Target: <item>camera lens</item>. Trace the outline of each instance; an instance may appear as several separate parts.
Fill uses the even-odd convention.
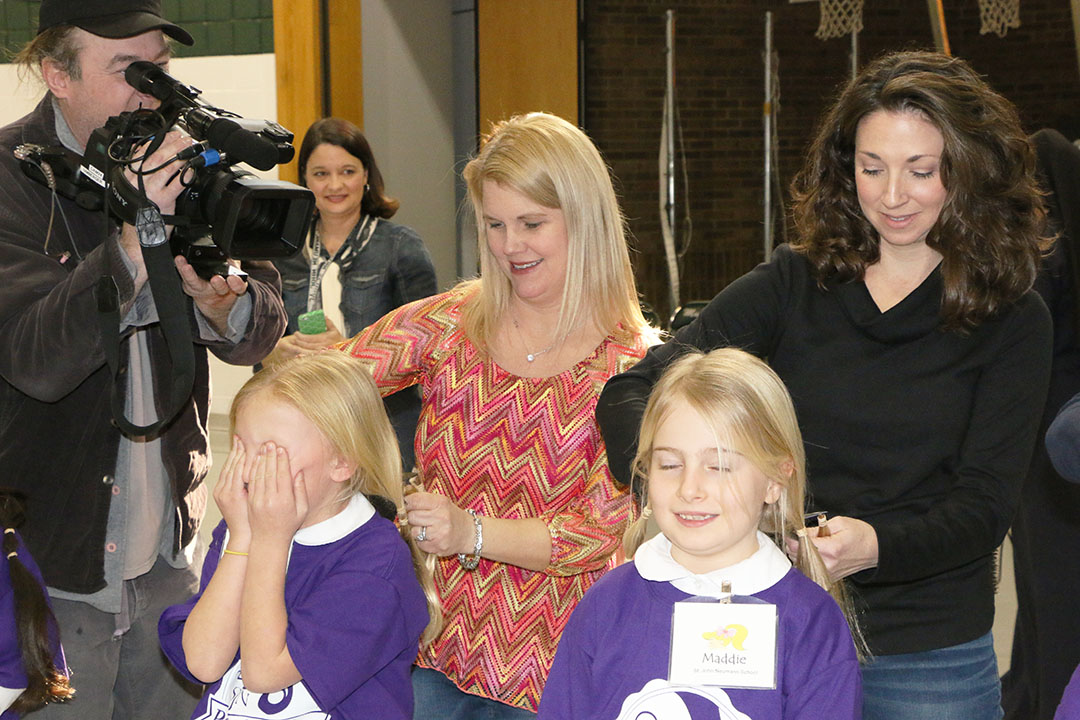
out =
[[[271,233],[280,230],[283,214],[288,212],[288,203],[277,199],[265,199],[252,195],[247,195],[241,199],[237,221],[237,231],[243,233]]]

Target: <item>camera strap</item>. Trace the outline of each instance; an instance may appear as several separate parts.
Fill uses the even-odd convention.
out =
[[[194,385],[195,361],[190,321],[187,314],[188,299],[183,291],[160,215],[154,207],[138,214],[137,226],[150,288],[158,314],[159,322],[169,353],[170,365],[167,372],[160,377],[170,377],[172,382],[167,404],[161,409],[159,420],[144,426],[135,425],[125,417],[124,394],[126,383],[122,379],[120,356],[120,322],[118,290],[112,276],[103,276],[98,283],[96,293],[106,358],[113,380],[111,403],[115,422],[126,434],[141,436],[154,435],[177,415],[189,400]]]

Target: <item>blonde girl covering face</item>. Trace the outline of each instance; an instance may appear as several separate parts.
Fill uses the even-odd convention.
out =
[[[410,714],[409,671],[418,646],[438,633],[441,618],[429,572],[403,523],[399,530],[376,515],[376,494],[402,508],[402,485],[395,437],[371,376],[355,360],[334,351],[296,358],[254,375],[236,396],[230,418],[235,439],[214,493],[225,524],[216,530],[199,593],[186,604],[167,609],[161,622],[162,647],[181,671],[209,686],[200,706],[264,704],[258,696],[281,692],[290,712],[349,718],[374,701],[386,718]],[[357,602],[367,603],[363,614],[343,619],[332,628],[326,624]],[[384,688],[393,688],[394,707],[382,707]],[[361,656],[350,669],[342,671],[343,654]]]
[[[216,503],[234,506],[245,497],[250,498],[250,486],[242,480],[245,473],[268,475],[280,467],[280,476],[293,478],[294,489],[290,494],[282,481],[280,496],[273,497],[267,483],[255,502],[287,504],[293,501],[294,519],[301,513],[298,504],[304,505],[301,528],[335,515],[355,494],[376,495],[392,501],[399,509],[403,536],[408,542],[428,601],[431,620],[423,639],[429,642],[441,626],[441,616],[424,555],[414,546],[405,516],[397,441],[372,377],[357,362],[336,352],[323,352],[257,373],[238,391],[229,414],[234,441],[220,477],[235,479],[231,487],[220,481],[214,493]],[[237,519],[238,532],[243,539],[244,523]],[[235,541],[237,534],[230,523],[230,535]]]

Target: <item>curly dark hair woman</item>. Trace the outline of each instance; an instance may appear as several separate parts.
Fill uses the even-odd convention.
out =
[[[994,613],[993,558],[1016,512],[1048,388],[1052,340],[1050,312],[1032,287],[1046,241],[1042,196],[1035,179],[1033,150],[1020,127],[1016,111],[963,61],[932,52],[899,52],[876,59],[842,89],[824,117],[794,185],[797,243],[777,248],[771,259],[731,284],[669,342],[652,349],[637,366],[609,381],[596,409],[615,477],[628,481],[632,439],[649,393],[664,369],[688,346],[706,350],[731,344],[766,359],[792,393],[805,443],[813,512],[827,511],[830,534],[813,538],[833,578],[847,577],[857,606],[865,608],[859,622],[873,657],[862,665],[863,715],[867,720],[949,717],[995,720],[1001,717],[1001,690],[991,634]]]
[[[794,215],[800,240],[792,248],[807,255],[821,284],[861,279],[867,267],[880,260],[879,233],[858,206],[855,169],[856,133],[863,119],[878,111],[896,114],[913,113],[933,125],[944,139],[939,175],[947,195],[937,222],[926,235],[925,244],[940,254],[944,287],[941,317],[948,328],[969,329],[1018,299],[1032,287],[1042,251],[1049,247],[1041,235],[1045,215],[1035,177],[1035,152],[1022,129],[1015,106],[990,88],[964,60],[935,53],[905,52],[880,57],[844,88],[823,120],[809,150],[807,164],[793,182]]]

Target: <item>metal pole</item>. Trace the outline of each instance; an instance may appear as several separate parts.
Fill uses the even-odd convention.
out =
[[[765,14],[765,54],[764,63],[765,69],[763,114],[764,136],[764,191],[763,195],[764,215],[764,258],[766,262],[770,260],[773,247],[773,225],[771,217],[772,153],[772,124],[773,120],[772,105],[773,94],[772,81],[772,12],[768,10]]]
[[[858,33],[854,30],[852,30],[851,37],[851,75],[854,80],[858,73]]]
[[[938,51],[951,56],[951,52],[948,37],[945,21],[944,12],[941,0],[927,0],[927,4],[930,17],[931,28],[935,41],[936,48]]]
[[[661,191],[660,196],[661,224],[669,282],[669,310],[672,314],[678,309],[681,303],[680,283],[676,243],[675,152],[674,136],[676,131],[675,120],[675,87],[674,68],[675,36],[675,12],[669,9],[666,13],[666,82],[663,117],[663,127],[660,171],[661,175]]]
[[[1078,66],[1080,69],[1080,0],[1071,0],[1071,11],[1074,36],[1074,43],[1076,47]]]
[[[666,80],[665,113],[668,130],[666,141],[667,162],[666,169],[666,186],[667,190],[666,209],[669,225],[674,237],[676,224],[675,169],[675,152],[674,137],[675,133],[674,100],[674,28],[675,22],[674,11],[669,9],[666,13]]]

